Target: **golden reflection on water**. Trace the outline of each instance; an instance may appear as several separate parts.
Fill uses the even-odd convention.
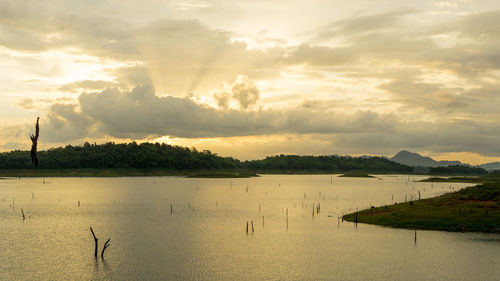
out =
[[[194,179],[173,177],[103,178],[54,178],[10,179],[0,181],[0,249],[0,274],[1,280],[211,280],[452,280],[494,280],[499,276],[500,244],[498,235],[450,233],[431,231],[419,231],[417,245],[413,239],[413,231],[347,223],[339,223],[338,216],[343,213],[373,205],[389,204],[416,196],[419,190],[424,198],[450,191],[450,183],[437,184],[412,182],[419,177],[397,176],[379,176],[383,180],[360,178],[341,178],[328,175],[269,175],[251,179]],[[93,239],[89,229],[91,225],[95,231],[101,246],[107,238],[111,238],[111,245],[106,252],[104,261],[93,257]],[[254,232],[246,233],[246,221],[254,223]],[[320,212],[312,216],[313,205],[321,204]],[[451,188],[460,188],[467,185],[452,183]],[[21,207],[26,215],[26,220],[21,220]],[[288,209],[288,229],[285,210]]]

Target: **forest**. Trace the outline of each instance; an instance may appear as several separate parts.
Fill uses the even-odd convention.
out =
[[[198,170],[248,170],[264,172],[276,171],[285,173],[304,172],[339,172],[352,171],[412,173],[415,168],[394,162],[382,157],[354,157],[333,155],[319,156],[277,155],[258,160],[243,161],[230,157],[222,157],[207,150],[199,151],[197,149],[158,143],[122,143],[118,144],[111,142],[103,144],[91,144],[87,142],[80,146],[69,145],[65,147],[53,148],[38,152],[39,169],[135,169]],[[0,153],[0,169],[29,169],[33,167],[30,158],[30,151],[14,151]],[[432,168],[430,173],[455,174],[482,174],[487,172],[483,169],[460,166],[441,168]]]

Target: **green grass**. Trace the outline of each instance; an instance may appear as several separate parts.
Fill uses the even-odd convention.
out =
[[[353,177],[370,178],[375,178],[375,177],[366,173],[348,173],[344,174],[338,177]]]
[[[444,178],[442,177],[432,177],[419,181],[422,182],[450,182],[471,183],[490,183],[499,182],[500,180],[500,175],[498,174],[489,174],[491,175],[479,176],[456,176]]]
[[[495,182],[474,186],[433,198],[378,207],[360,211],[357,216],[358,222],[399,228],[474,232],[491,232],[500,233],[500,182]],[[345,220],[353,222],[356,220],[356,213],[352,213],[344,216]]]
[[[25,170],[0,170],[0,177],[122,177],[145,176],[182,176],[204,178],[244,178],[257,176],[257,174],[248,171],[228,170],[185,170],[181,171],[173,170],[147,169],[29,169]]]

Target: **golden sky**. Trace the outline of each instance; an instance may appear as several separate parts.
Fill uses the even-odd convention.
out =
[[[210,150],[224,156],[251,159],[277,154],[308,154],[393,155],[403,148],[442,160],[456,160],[476,164],[500,160],[500,2],[487,0],[415,1],[374,0],[360,1],[307,0],[243,1],[223,0],[61,1],[0,1],[0,151],[29,148],[29,135],[37,116],[41,117],[40,148],[88,142],[158,141]]]

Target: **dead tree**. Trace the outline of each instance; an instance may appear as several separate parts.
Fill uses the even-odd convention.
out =
[[[98,246],[98,238],[96,238],[95,234],[91,226],[90,229],[90,230],[93,236],[93,238],[95,242],[95,253],[94,251],[95,258],[97,258]]]
[[[32,144],[30,156],[31,156],[32,164],[34,167],[38,167],[37,147],[37,143],[39,135],[39,117],[37,117],[37,121],[35,127],[35,135],[34,135],[30,133],[30,138],[32,142]]]
[[[108,239],[105,243],[102,250],[101,255],[101,257],[104,261],[104,253],[107,248],[110,244],[109,245],[110,239],[109,237]]]
[[[93,230],[91,226],[90,229],[90,230],[93,236],[95,243],[95,248],[94,255],[97,260],[98,246],[98,239],[95,235],[94,231]],[[108,238],[108,239],[103,246],[103,248],[101,253],[101,257],[104,261],[104,254],[105,250],[109,247],[110,238]]]

